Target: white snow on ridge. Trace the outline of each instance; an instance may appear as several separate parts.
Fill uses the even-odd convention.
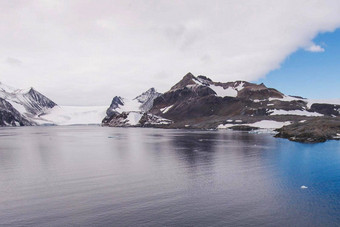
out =
[[[249,124],[226,124],[224,125],[222,124],[217,127],[219,129],[223,129],[230,128],[234,126],[244,126],[257,127],[263,129],[275,129],[280,128],[287,125],[291,124],[291,122],[290,121],[282,122],[275,121],[271,120],[263,120],[261,121]]]
[[[215,92],[217,96],[223,97],[227,96],[232,97],[236,97],[237,95],[237,90],[231,87],[229,87],[225,89],[224,88],[220,86],[210,85],[209,87]]]
[[[314,117],[321,116],[325,116],[322,114],[314,112],[310,112],[303,110],[294,110],[286,111],[288,110],[283,110],[273,109],[275,110],[271,110],[270,115],[291,115],[308,116],[316,116]]]
[[[229,97],[236,97],[238,93],[238,91],[243,89],[244,87],[244,82],[241,82],[236,88],[229,86],[231,87],[226,88],[226,89],[221,86],[217,86],[212,84],[204,84],[198,77],[197,81],[195,78],[194,81],[197,85],[206,86],[207,86],[213,90],[216,94],[216,96],[224,97],[228,96]],[[186,87],[190,88],[194,87],[194,85],[189,85]]]
[[[106,111],[107,107],[105,106],[57,106],[52,108],[48,114],[38,117],[34,119],[37,123],[42,124],[70,125],[81,124],[101,124],[102,120],[106,115]]]

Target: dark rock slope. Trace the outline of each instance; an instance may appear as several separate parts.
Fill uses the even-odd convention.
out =
[[[154,100],[154,104],[150,111],[151,113],[174,121],[173,127],[183,127],[188,124],[193,128],[212,127],[216,127],[220,124],[226,123],[226,119],[239,119],[245,122],[252,122],[264,119],[273,119],[277,121],[283,121],[301,119],[302,114],[308,115],[329,114],[337,114],[335,113],[329,113],[320,108],[308,109],[306,100],[285,95],[273,88],[268,88],[263,84],[255,84],[244,81],[240,81],[224,83],[216,82],[202,76],[195,77],[189,72],[182,80],[175,85],[168,91]],[[300,117],[296,118],[291,112],[299,112]]]

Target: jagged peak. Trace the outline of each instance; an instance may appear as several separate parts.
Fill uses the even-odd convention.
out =
[[[189,72],[182,78],[185,79],[190,79],[197,78],[190,72]]]
[[[29,89],[23,89],[22,92],[25,93],[40,93],[32,87],[27,88]]]

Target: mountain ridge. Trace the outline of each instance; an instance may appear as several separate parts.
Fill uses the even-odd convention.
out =
[[[112,118],[112,122],[108,121],[103,122],[103,126],[120,127],[129,127],[133,126],[140,127],[186,128],[201,129],[215,129],[219,128],[246,129],[250,130],[262,127],[252,127],[251,125],[261,126],[261,122],[266,124],[271,123],[280,128],[292,124],[300,122],[312,122],[311,119],[318,118],[326,118],[328,117],[335,118],[331,121],[338,121],[340,114],[340,105],[319,103],[310,103],[308,100],[298,96],[290,96],[286,95],[274,88],[269,88],[262,83],[258,84],[252,83],[245,81],[219,82],[214,82],[209,78],[201,75],[196,77],[191,73],[187,73],[184,77],[167,91],[154,99],[152,108],[144,113],[163,118],[169,120],[168,124],[160,125],[154,125],[151,123],[145,126],[142,121],[135,124],[122,124],[116,125],[115,122],[125,116],[118,115]],[[340,130],[335,129],[328,138],[337,138]],[[292,137],[288,139],[295,140]],[[125,113],[129,111],[122,111]]]

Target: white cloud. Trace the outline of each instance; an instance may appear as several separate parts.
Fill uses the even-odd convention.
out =
[[[19,59],[8,57],[6,60],[6,62],[10,65],[14,66],[18,66],[22,65],[22,61],[19,60]]]
[[[319,45],[313,44],[305,48],[306,51],[313,52],[324,52],[325,50],[324,48]]]
[[[6,59],[11,55],[25,63],[18,67],[13,67],[5,61],[0,61],[0,81],[18,87],[33,86],[60,104],[99,105],[108,105],[114,95],[133,96],[153,86],[165,92],[186,73],[190,71],[195,74],[203,74],[215,80],[224,81],[239,79],[254,80],[264,76],[270,71],[278,68],[285,58],[298,49],[307,47],[318,33],[332,31],[340,26],[340,0],[287,0],[283,1],[249,0],[226,1],[222,0],[178,0],[166,1],[146,0],[142,1],[120,0],[70,0],[52,1],[44,0],[22,1],[0,1],[0,59]]]

